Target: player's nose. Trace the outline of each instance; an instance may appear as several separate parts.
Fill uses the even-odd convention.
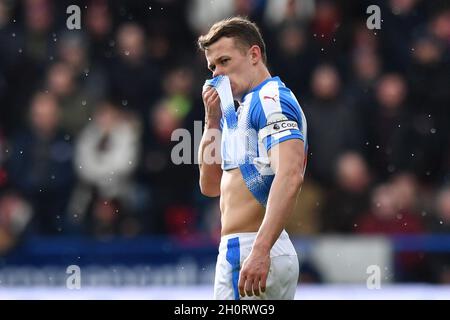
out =
[[[224,75],[223,69],[220,68],[216,66],[216,67],[213,73],[213,77],[219,76],[220,75]]]

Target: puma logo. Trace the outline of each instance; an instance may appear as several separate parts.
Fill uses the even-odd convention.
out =
[[[275,103],[276,101],[276,99],[275,98],[279,95],[277,94],[272,97],[270,96],[263,96],[263,99],[270,99],[274,101]]]

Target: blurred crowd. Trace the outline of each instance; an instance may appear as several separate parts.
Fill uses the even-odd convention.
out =
[[[116,236],[132,237],[145,234],[169,234],[185,239],[203,235],[219,238],[219,200],[202,197],[198,185],[198,170],[195,161],[194,121],[203,121],[201,90],[204,80],[210,77],[203,54],[196,48],[196,39],[216,21],[234,15],[247,16],[260,26],[268,48],[269,67],[272,75],[278,75],[296,95],[307,117],[309,148],[307,174],[296,209],[288,227],[291,235],[342,234],[399,234],[450,233],[450,4],[443,1],[407,0],[368,1],[294,0],[212,0],[106,1],[0,0],[0,252],[7,252],[27,235],[84,235],[101,239]],[[424,254],[402,257],[405,279],[450,282],[450,262],[443,263],[444,256],[429,258],[424,268]],[[176,128],[184,128],[192,132],[192,164],[176,165],[171,160],[172,149],[178,142],[170,138]],[[68,30],[66,7],[77,3],[81,9],[81,30]],[[368,30],[366,8],[377,3],[381,9],[381,29]],[[432,267],[437,279],[425,278]]]

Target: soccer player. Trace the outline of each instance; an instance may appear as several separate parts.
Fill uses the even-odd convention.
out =
[[[307,126],[305,117],[294,95],[279,78],[271,76],[266,65],[266,51],[264,42],[257,26],[245,18],[235,17],[215,23],[206,35],[199,36],[198,45],[205,53],[208,67],[213,74],[213,80],[203,93],[203,100],[205,108],[205,128],[199,150],[200,187],[203,194],[212,197],[220,196],[221,222],[221,241],[217,260],[214,290],[214,299],[294,299],[298,281],[299,265],[296,252],[284,227],[295,205],[303,180],[306,166],[307,144],[306,136]],[[224,78],[229,79],[233,99],[239,102],[237,110],[233,107],[231,112],[223,112],[223,104],[216,86]],[[220,161],[210,161],[211,153],[220,152]]]

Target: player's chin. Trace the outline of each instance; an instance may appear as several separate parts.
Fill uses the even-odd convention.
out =
[[[231,89],[233,97],[239,97],[241,93],[240,90],[238,90],[235,86],[231,85]]]

